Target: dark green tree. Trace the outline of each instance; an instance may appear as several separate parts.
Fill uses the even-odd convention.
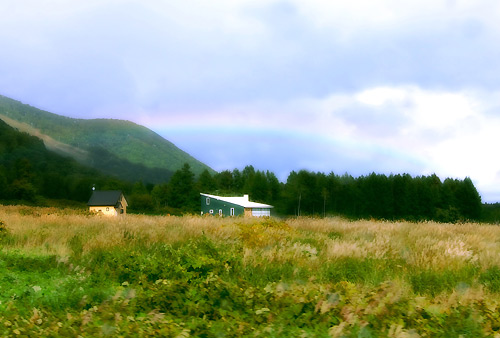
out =
[[[135,182],[133,186],[131,193],[128,198],[129,198],[129,206],[130,210],[137,212],[152,212],[155,208],[154,201],[146,186],[145,186],[142,181]]]
[[[160,209],[163,208],[168,207],[168,200],[169,192],[168,194],[169,185],[166,183],[162,184],[159,184],[154,186],[151,193],[153,201],[154,204],[156,209]]]
[[[211,174],[206,168],[200,175],[197,182],[197,189],[199,192],[208,193],[214,193],[217,189],[217,183],[213,176]]]
[[[242,172],[237,169],[235,169],[232,171],[233,183],[233,187],[234,193],[239,195],[243,194],[244,184],[245,184],[244,179]]]
[[[482,206],[481,198],[472,181],[468,176],[462,182],[460,186],[457,188],[456,195],[457,206],[461,213],[465,219],[474,220],[479,220],[481,216],[481,212]]]
[[[8,195],[8,191],[9,189],[7,181],[8,183],[8,181],[5,167],[1,165],[0,166],[0,199],[7,199]],[[0,150],[1,152],[1,148]]]
[[[258,171],[254,173],[254,174],[249,184],[249,188],[248,192],[249,192],[251,198],[256,201],[265,202],[269,201],[269,194],[268,183],[266,175],[262,171]]]
[[[413,195],[414,195],[412,178],[409,174],[405,174],[401,175],[399,174],[392,177],[393,192],[394,210],[394,218],[399,219],[407,219],[413,214],[412,201]]]
[[[268,196],[265,202],[272,204],[274,204],[279,200],[280,196],[281,189],[281,185],[278,179],[275,175],[275,174],[269,171],[266,171],[267,188],[268,192]]]
[[[220,193],[225,194],[232,193],[233,191],[233,179],[231,171],[227,170],[225,170],[215,175],[215,179],[218,189]]]
[[[175,172],[168,184],[168,206],[190,212],[194,212],[199,209],[199,195],[195,188],[194,174],[191,170],[189,164],[185,163],[183,167]]]

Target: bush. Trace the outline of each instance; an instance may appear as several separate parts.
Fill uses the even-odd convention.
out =
[[[0,238],[4,237],[8,232],[7,226],[6,226],[5,222],[4,222],[0,220]]]
[[[500,269],[498,266],[494,266],[489,268],[480,275],[479,280],[479,281],[487,287],[490,291],[495,292],[500,292]]]

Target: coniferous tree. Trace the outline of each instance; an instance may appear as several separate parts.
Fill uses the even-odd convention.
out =
[[[199,196],[195,189],[194,174],[191,170],[189,164],[185,163],[183,167],[174,173],[169,183],[168,194],[168,202],[169,206],[189,211],[194,211],[198,209]]]
[[[264,173],[260,171],[254,172],[254,174],[252,179],[249,184],[249,193],[253,200],[258,201],[264,202],[268,201],[268,193],[269,195],[268,187],[268,182],[266,177]]]
[[[225,194],[232,193],[233,189],[233,177],[231,171],[227,170],[225,170],[215,175],[215,179],[217,183],[218,191],[219,189],[222,194]]]
[[[274,204],[279,199],[280,195],[281,186],[279,181],[275,174],[269,171],[266,171],[266,177],[268,189],[268,196],[266,200],[264,200],[268,203]]]
[[[402,175],[399,174],[392,177],[393,182],[394,218],[399,219],[408,218],[412,213],[412,180],[410,175],[406,174]]]
[[[472,220],[476,220],[480,219],[481,215],[481,211],[482,207],[481,198],[469,177],[466,177],[462,182],[456,193],[457,205],[463,216],[467,219]]]
[[[244,179],[242,172],[237,169],[235,169],[232,171],[233,183],[233,189],[235,194],[243,194],[244,184],[245,184]]]
[[[214,193],[217,189],[217,182],[207,169],[205,169],[200,175],[197,182],[197,187],[199,192],[208,193]]]
[[[151,193],[153,201],[154,204],[157,209],[168,207],[168,198],[169,194],[168,189],[169,185],[166,183],[162,183],[164,184],[159,184],[154,186]]]

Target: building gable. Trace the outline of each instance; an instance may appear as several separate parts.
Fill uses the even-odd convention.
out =
[[[125,214],[128,203],[122,192],[118,190],[112,191],[93,191],[92,195],[89,200],[87,204],[91,212],[101,213],[107,215],[112,215]]]

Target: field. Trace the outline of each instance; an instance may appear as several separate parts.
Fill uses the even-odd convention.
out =
[[[44,336],[93,337],[109,336],[138,337],[240,337],[500,337],[500,227],[491,225],[361,221],[348,221],[341,218],[256,219],[200,217],[196,216],[162,217],[131,215],[115,219],[93,216],[73,210],[0,206],[0,337]]]

